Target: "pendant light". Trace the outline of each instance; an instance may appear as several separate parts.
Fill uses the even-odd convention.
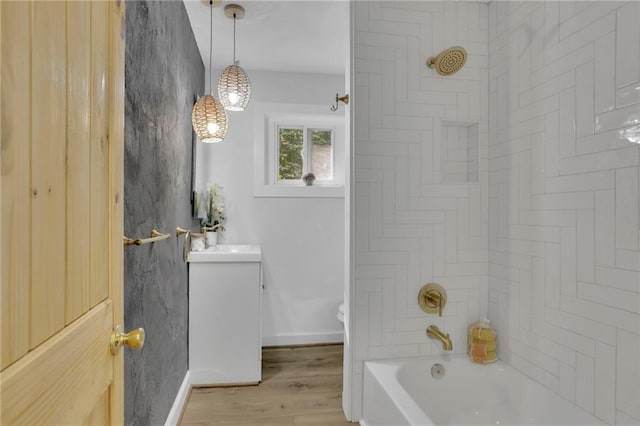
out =
[[[233,64],[225,68],[218,81],[218,92],[220,100],[226,110],[235,111],[243,111],[248,104],[251,94],[251,87],[249,79],[245,71],[239,65],[239,61],[236,60],[236,19],[241,19],[245,12],[242,6],[235,4],[227,4],[224,10],[226,16],[233,19],[234,26],[233,37]]]
[[[206,94],[198,99],[193,108],[192,115],[192,125],[197,136],[203,143],[214,143],[222,141],[226,135],[228,130],[228,118],[225,110],[221,103],[213,96],[212,83],[212,47],[213,43],[212,28],[213,0],[209,0],[210,14],[210,44],[209,67],[209,81],[211,94]]]

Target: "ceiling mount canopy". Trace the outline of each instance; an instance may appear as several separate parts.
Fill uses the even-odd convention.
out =
[[[243,18],[245,14],[245,9],[241,6],[237,4],[229,4],[224,7],[224,12],[226,16],[233,20],[234,24],[233,41],[233,64],[225,68],[218,82],[218,94],[221,102],[226,110],[235,111],[243,111],[246,107],[249,101],[251,94],[251,85],[248,77],[246,73],[239,65],[239,61],[236,60],[236,21]]]
[[[204,1],[210,8],[210,43],[209,70],[210,94],[206,94],[198,99],[193,108],[192,115],[192,122],[193,128],[198,138],[205,143],[214,143],[222,141],[226,135],[228,130],[228,118],[225,110],[223,106],[213,95],[211,70],[212,66],[213,26],[212,22],[213,18],[213,8],[219,6],[221,1],[208,0]]]
[[[225,15],[229,18],[234,19],[241,19],[243,18],[245,14],[245,10],[243,6],[236,4],[229,4],[225,6],[224,11]]]
[[[201,2],[208,6],[214,7],[218,7],[222,4],[222,0],[201,0]]]

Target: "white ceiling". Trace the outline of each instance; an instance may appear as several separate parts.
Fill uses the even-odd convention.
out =
[[[311,0],[266,0],[234,1],[224,0],[222,5],[213,9],[213,68],[224,68],[233,62],[233,20],[224,15],[224,5],[231,3],[239,4],[245,8],[245,17],[236,22],[236,56],[243,68],[249,70],[283,71],[334,74],[344,74],[348,39],[348,0],[323,1]],[[183,0],[206,68],[208,68],[209,51],[210,7],[200,0]]]

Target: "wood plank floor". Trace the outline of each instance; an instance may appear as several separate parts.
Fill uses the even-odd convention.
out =
[[[264,348],[263,352],[262,373],[263,381],[257,386],[249,386],[218,388],[194,388],[191,394],[182,417],[182,425],[291,426],[339,426],[354,425],[345,419],[342,409],[341,395],[342,389],[342,367],[343,345],[327,345],[325,346]]]

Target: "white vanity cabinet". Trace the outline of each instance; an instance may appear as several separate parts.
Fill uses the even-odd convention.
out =
[[[261,379],[261,252],[259,246],[243,245],[219,245],[202,252],[191,252],[189,256],[189,368],[192,385],[209,385],[258,383]]]

